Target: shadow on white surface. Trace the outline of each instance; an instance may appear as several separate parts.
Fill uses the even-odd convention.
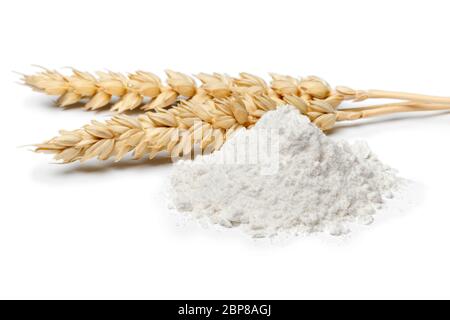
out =
[[[153,171],[163,167],[170,168],[172,161],[167,157],[160,157],[150,160],[145,158],[140,160],[126,159],[120,162],[114,162],[113,160],[103,161],[98,161],[94,159],[82,164],[78,163],[67,164],[51,163],[42,163],[34,167],[31,173],[32,179],[40,182],[58,179],[65,179],[70,177],[96,175],[102,175],[111,174],[124,171],[138,172],[144,174],[149,171]]]

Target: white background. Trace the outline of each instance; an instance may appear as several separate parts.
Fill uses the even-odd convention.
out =
[[[119,164],[90,162],[84,165],[57,165],[46,155],[34,154],[19,146],[43,141],[55,135],[59,129],[75,129],[93,118],[106,119],[110,112],[90,113],[75,109],[62,110],[52,105],[53,98],[44,96],[18,84],[19,76],[11,71],[37,72],[32,63],[54,68],[72,66],[88,71],[111,69],[124,72],[142,69],[161,74],[166,67],[189,73],[218,71],[233,74],[243,70],[265,76],[270,72],[286,73],[295,76],[316,74],[335,85],[408,91],[450,96],[450,25],[448,1],[137,1],[15,1],[0,3],[1,65],[0,268],[0,298],[389,298],[450,298],[450,259],[449,150],[450,114],[427,115],[399,115],[337,129],[331,137],[366,140],[383,161],[399,169],[401,175],[415,181],[420,188],[414,205],[400,213],[380,214],[374,223],[341,240],[330,237],[302,237],[276,243],[254,241],[239,233],[213,230],[179,222],[179,218],[167,212],[163,192],[171,165],[165,162],[129,161]]]

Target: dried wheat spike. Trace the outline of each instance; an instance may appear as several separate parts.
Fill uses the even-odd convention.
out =
[[[56,71],[46,69],[34,75],[25,75],[23,79],[24,83],[36,90],[51,95],[59,96],[56,104],[63,107],[86,101],[84,106],[85,110],[96,110],[104,107],[111,103],[114,96],[119,99],[110,109],[119,113],[139,108],[145,111],[172,106],[182,97],[187,100],[198,98],[224,98],[230,96],[235,90],[236,86],[232,78],[218,73],[211,74],[201,73],[196,76],[202,83],[199,87],[192,77],[175,71],[166,70],[167,84],[163,85],[161,79],[152,73],[140,71],[125,76],[119,73],[111,72],[97,72],[95,76],[89,73],[73,69],[72,75],[66,76]]]
[[[206,98],[201,101],[181,101],[174,108],[168,109],[159,108],[153,111],[145,113],[136,118],[124,115],[118,115],[103,123],[94,121],[78,130],[70,131],[61,131],[60,135],[42,144],[36,145],[36,151],[55,154],[55,159],[60,160],[65,163],[76,161],[84,161],[95,157],[102,161],[114,156],[117,161],[121,160],[126,153],[133,152],[135,160],[147,156],[151,159],[161,152],[166,151],[172,156],[177,156],[190,154],[195,144],[199,145],[203,151],[208,152],[218,150],[222,145],[233,133],[242,128],[250,128],[268,111],[275,109],[277,105],[287,103],[293,105],[303,114],[309,117],[314,124],[324,131],[332,129],[337,121],[354,120],[397,112],[427,111],[436,110],[449,110],[450,106],[443,104],[422,104],[415,102],[404,102],[358,108],[337,110],[343,98],[340,94],[331,95],[322,100],[315,99],[308,100],[285,90],[285,95],[279,103],[275,102],[268,94],[253,95],[249,94],[236,94],[230,97],[210,99]]]
[[[189,99],[202,94],[198,89],[193,78],[170,70],[166,71],[167,77],[167,85],[163,85],[159,77],[149,72],[138,71],[127,76],[113,72],[97,72],[95,76],[89,73],[79,71],[74,69],[70,76],[63,75],[59,72],[46,69],[34,75],[25,75],[23,81],[34,89],[52,95],[60,96],[56,104],[63,107],[84,101],[88,101],[83,107],[87,110],[97,110],[110,104],[114,96],[118,99],[110,109],[114,111],[122,112],[139,108],[143,110],[148,110],[167,107],[175,103],[180,96]]]
[[[298,79],[288,76],[271,74],[272,80],[269,85],[262,78],[243,72],[236,79],[216,73],[210,75],[202,73],[196,76],[202,83],[198,88],[193,79],[180,73],[168,71],[168,87],[162,87],[159,78],[149,73],[139,72],[128,77],[113,73],[99,73],[98,79],[89,74],[74,71],[74,76],[67,78],[56,72],[46,70],[38,76],[32,76],[27,78],[31,85],[52,94],[62,94],[60,100],[74,102],[84,97],[92,97],[88,104],[96,100],[98,95],[107,94],[108,100],[114,95],[122,98],[113,108],[120,112],[137,107],[136,96],[140,104],[144,96],[153,97],[149,104],[141,107],[145,110],[152,109],[137,118],[117,116],[103,123],[95,121],[75,131],[62,131],[61,135],[37,146],[36,151],[56,154],[55,158],[64,162],[83,161],[95,157],[101,160],[105,160],[113,156],[119,161],[127,152],[133,152],[136,159],[147,155],[152,158],[161,151],[166,151],[174,155],[190,153],[194,143],[200,144],[203,150],[217,150],[230,135],[241,127],[251,128],[265,112],[275,109],[280,104],[290,104],[294,106],[323,131],[331,130],[338,121],[353,120],[396,112],[443,110],[450,110],[450,98],[445,98],[376,90],[360,91],[338,86],[334,91],[324,80],[314,76]],[[361,101],[370,98],[386,98],[409,99],[398,103],[368,107],[348,109],[338,109],[343,100]],[[177,100],[180,94],[189,99]],[[169,104],[174,106],[168,109]]]
[[[298,79],[285,75],[271,74],[272,80],[270,84],[260,77],[247,73],[240,73],[239,77],[233,78],[223,74],[215,73],[211,74],[201,73],[195,76],[202,82],[199,87],[193,78],[182,73],[167,70],[167,85],[163,85],[160,79],[152,73],[140,71],[127,76],[112,72],[98,72],[96,77],[89,73],[73,70],[72,76],[65,76],[55,71],[45,70],[35,75],[24,76],[24,82],[35,89],[51,95],[56,95],[60,96],[57,102],[59,106],[67,106],[87,99],[85,109],[92,110],[104,107],[111,102],[112,97],[116,97],[120,100],[111,107],[119,113],[137,108],[147,111],[157,108],[164,108],[174,105],[182,97],[187,100],[197,101],[206,99],[226,98],[236,94],[243,95],[265,95],[271,98],[277,104],[283,101],[286,96],[301,98],[305,101],[325,100],[331,96],[357,102],[371,98],[384,98],[397,99],[419,103],[450,104],[450,98],[379,90],[355,90],[347,87],[339,86],[334,90],[322,79],[314,76]]]
[[[136,118],[123,115],[118,115],[103,123],[94,121],[80,129],[72,131],[61,131],[59,136],[36,146],[36,152],[47,152],[55,154],[55,159],[65,162],[83,161],[96,157],[100,160],[105,160],[114,156],[118,162],[128,152],[133,152],[136,159],[146,156],[152,158],[162,151],[167,151],[173,156],[177,156],[190,153],[194,144],[199,144],[202,150],[211,151],[219,149],[224,142],[228,138],[237,130],[244,127],[249,128],[253,126],[265,112],[275,109],[280,104],[290,103],[311,119],[320,129],[327,130],[333,127],[337,119],[337,113],[336,109],[338,98],[332,96],[322,101],[312,100],[308,101],[296,95],[287,95],[277,103],[267,94],[252,95],[248,94],[236,94],[230,97],[199,100],[195,101],[180,101],[177,106],[170,109],[159,108],[152,112],[147,112]]]
[[[114,96],[119,99],[110,109],[119,113],[139,108],[145,111],[172,106],[182,97],[187,100],[192,100],[208,98],[212,99],[229,97],[234,94],[267,95],[277,103],[283,101],[283,96],[290,95],[299,96],[306,100],[327,98],[332,90],[326,82],[316,77],[309,77],[299,80],[292,77],[274,74],[271,75],[273,80],[271,84],[266,83],[261,77],[242,72],[238,78],[232,78],[223,74],[215,73],[211,74],[201,73],[195,76],[202,83],[198,87],[195,80],[187,75],[169,70],[167,72],[167,85],[163,85],[160,79],[152,73],[141,71],[125,76],[119,73],[109,72],[97,72],[95,76],[89,73],[73,69],[72,75],[66,76],[56,71],[46,69],[34,75],[24,75],[24,83],[39,91],[58,96],[57,104],[63,107],[86,101],[84,106],[85,110],[97,110],[110,104]]]

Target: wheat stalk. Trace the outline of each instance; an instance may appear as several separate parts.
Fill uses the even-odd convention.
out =
[[[441,97],[428,95],[424,95],[411,93],[400,92],[381,90],[355,90],[351,88],[343,86],[336,86],[335,92],[343,96],[345,100],[352,100],[355,102],[359,102],[368,99],[380,98],[385,99],[394,99],[411,101],[425,103],[429,103],[450,104],[450,97]]]
[[[300,100],[306,103],[315,102],[319,104],[325,99],[335,107],[345,100],[361,101],[371,98],[384,98],[397,99],[420,103],[431,103],[450,104],[450,98],[379,90],[355,90],[348,87],[340,86],[333,90],[325,81],[317,77],[311,76],[302,79],[271,73],[272,80],[269,85],[263,78],[247,73],[240,73],[239,77],[234,78],[218,73],[211,74],[201,73],[195,76],[202,83],[199,87],[193,78],[179,72],[167,71],[167,85],[163,85],[160,79],[152,73],[140,71],[126,76],[119,73],[109,72],[97,72],[97,77],[85,72],[74,70],[72,76],[65,76],[56,71],[44,69],[44,71],[30,76],[24,75],[24,82],[35,89],[51,95],[60,95],[57,104],[61,106],[66,106],[79,102],[83,99],[87,101],[84,109],[93,110],[101,108],[109,104],[114,96],[120,99],[114,104],[111,109],[120,113],[140,107],[143,111],[168,107],[176,104],[181,96],[196,103],[203,103],[206,99],[225,98],[234,95],[265,95],[278,104],[288,101],[296,101]],[[310,114],[310,118],[314,118],[314,114]]]
[[[397,112],[425,111],[438,110],[450,110],[450,105],[426,104],[408,101],[404,102],[350,109],[338,110],[339,105],[343,98],[338,95],[330,95],[322,100],[309,100],[287,92],[281,101],[275,102],[268,93],[252,94],[237,94],[227,98],[204,99],[202,102],[182,101],[170,109],[159,108],[154,111],[144,113],[136,118],[125,115],[118,115],[103,123],[94,121],[78,130],[70,131],[61,131],[60,135],[42,144],[36,146],[36,152],[46,152],[55,154],[55,159],[60,160],[65,163],[76,161],[84,161],[96,157],[100,160],[105,160],[113,156],[117,162],[121,160],[126,153],[133,152],[135,160],[147,156],[151,159],[161,152],[166,151],[172,156],[177,156],[190,154],[195,144],[199,145],[201,149],[207,152],[218,150],[227,139],[237,130],[244,127],[249,128],[253,126],[265,112],[275,109],[279,104],[289,103],[294,106],[303,114],[309,117],[314,124],[324,131],[332,129],[338,121],[353,120]]]
[[[272,81],[268,84],[264,79],[244,72],[235,78],[220,74],[199,74],[195,77],[201,81],[201,85],[197,86],[193,78],[178,72],[168,71],[167,86],[163,86],[160,79],[153,74],[140,71],[127,77],[116,73],[98,73],[98,78],[86,73],[75,70],[71,77],[66,77],[55,71],[46,70],[34,76],[25,76],[25,82],[33,87],[51,94],[60,95],[62,105],[88,98],[87,109],[96,109],[108,103],[113,95],[121,98],[113,107],[115,111],[121,112],[138,107],[146,96],[152,99],[141,109],[150,110],[136,118],[123,115],[118,115],[103,123],[96,121],[77,130],[71,131],[61,131],[59,136],[37,146],[36,151],[54,153],[55,158],[64,162],[83,161],[96,157],[102,161],[114,156],[118,162],[126,153],[133,152],[136,159],[146,156],[152,158],[164,150],[174,156],[191,153],[194,144],[199,144],[202,150],[211,151],[219,149],[226,139],[240,128],[253,126],[264,113],[282,104],[290,104],[294,106],[323,131],[331,130],[338,121],[353,120],[397,112],[444,110],[450,109],[450,102],[449,98],[376,90],[356,90],[346,87],[337,87],[333,90],[324,80],[313,76],[300,79],[278,74],[271,74]],[[405,101],[389,104],[355,108],[338,109],[344,100],[362,101],[370,98],[393,98]]]

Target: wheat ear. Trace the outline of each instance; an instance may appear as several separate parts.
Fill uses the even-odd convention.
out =
[[[179,98],[191,99],[207,97],[211,99],[229,97],[234,94],[248,94],[255,95],[266,94],[278,104],[286,94],[300,97],[306,100],[317,99],[323,99],[329,96],[331,89],[326,82],[316,77],[308,77],[299,81],[292,77],[275,74],[271,74],[273,81],[269,84],[258,76],[247,73],[242,73],[236,78],[232,78],[226,75],[217,73],[210,74],[202,73],[195,76],[202,83],[198,86],[193,78],[179,72],[167,71],[167,85],[163,85],[160,79],[152,73],[141,71],[126,76],[116,72],[97,72],[97,76],[73,69],[71,76],[66,76],[56,71],[46,69],[34,75],[24,75],[23,82],[36,90],[60,97],[57,101],[58,106],[67,106],[86,101],[85,110],[94,110],[104,107],[110,103],[114,96],[120,100],[114,104],[111,109],[120,113],[137,108],[147,111],[152,109],[168,107],[176,103]]]
[[[120,73],[112,72],[96,72],[96,76],[89,73],[73,69],[71,76],[66,76],[54,70],[44,69],[43,71],[33,75],[24,75],[23,82],[35,90],[59,97],[56,104],[63,107],[83,102],[85,110],[96,110],[109,105],[114,97],[119,99],[110,109],[119,113],[139,108],[145,111],[172,106],[177,103],[182,96],[184,100],[191,100],[195,101],[199,98],[223,98],[231,96],[234,92],[265,93],[270,93],[275,100],[276,95],[263,80],[255,76],[243,73],[240,80],[246,83],[241,86],[231,77],[217,73],[210,74],[202,73],[195,76],[201,83],[200,87],[191,76],[170,70],[166,71],[167,78],[166,85],[163,85],[160,78],[149,72],[139,71],[126,76]]]
[[[244,127],[249,128],[253,126],[265,112],[275,109],[279,104],[289,103],[294,106],[303,114],[309,117],[314,124],[324,131],[332,129],[338,121],[353,120],[397,112],[444,110],[450,110],[450,105],[422,104],[415,102],[404,102],[358,108],[337,110],[343,96],[332,94],[322,100],[313,100],[300,97],[294,94],[290,95],[286,93],[282,99],[274,100],[268,93],[258,94],[237,94],[231,97],[221,99],[217,98],[212,99],[206,98],[199,102],[182,101],[170,109],[159,109],[141,115],[136,118],[124,115],[118,115],[103,123],[96,121],[77,130],[71,131],[61,131],[60,135],[42,144],[36,145],[36,151],[55,154],[55,159],[60,160],[65,163],[76,161],[84,161],[96,157],[100,160],[105,160],[113,156],[119,162],[128,152],[133,152],[135,160],[147,156],[152,158],[162,151],[168,152],[173,156],[190,154],[194,145],[199,144],[202,150],[209,151],[218,150],[226,140],[237,130]]]
[[[73,69],[71,76],[66,76],[56,71],[46,69],[34,75],[24,75],[23,82],[36,90],[58,96],[57,105],[64,107],[78,103],[83,100],[87,101],[83,107],[87,110],[97,110],[110,104],[114,96],[119,100],[112,105],[111,110],[119,112],[119,113],[137,108],[144,110],[167,107],[175,103],[180,96],[190,99],[198,95],[205,94],[196,87],[194,79],[184,74],[167,70],[167,85],[163,84],[160,78],[150,72],[138,71],[127,76],[113,72],[97,72],[95,76],[87,72],[83,72]]]
[[[166,71],[167,77],[167,85],[163,85],[160,79],[152,73],[140,71],[126,76],[119,73],[109,72],[97,72],[97,78],[90,73],[73,70],[72,76],[65,76],[56,71],[44,69],[44,71],[30,76],[24,76],[24,82],[35,89],[51,95],[59,95],[58,105],[65,106],[79,102],[83,99],[87,100],[85,108],[89,110],[94,110],[105,106],[110,103],[113,96],[118,97],[119,101],[112,106],[112,110],[120,113],[140,107],[144,110],[173,106],[182,95],[186,99],[195,101],[199,96],[201,101],[206,97],[211,99],[216,98],[225,98],[235,94],[266,95],[277,103],[284,100],[286,96],[301,98],[305,101],[318,100],[323,100],[331,96],[340,97],[344,100],[362,101],[371,98],[386,98],[425,103],[450,104],[450,98],[380,90],[355,90],[348,87],[338,86],[334,91],[323,79],[313,76],[299,79],[289,76],[270,73],[272,80],[269,85],[263,78],[247,73],[240,73],[238,77],[234,78],[218,73],[209,74],[201,73],[195,76],[202,83],[199,87],[193,78],[180,72]]]
[[[260,97],[256,101],[250,96],[246,96],[246,105],[251,104],[250,112],[246,109],[245,104],[242,100],[235,98],[206,100],[202,103],[193,103],[189,101],[182,101],[176,107],[169,109],[159,109],[155,112],[148,112],[135,118],[125,115],[118,115],[103,123],[94,121],[80,129],[72,131],[61,131],[59,136],[36,146],[36,152],[47,152],[55,154],[55,159],[65,162],[83,161],[96,157],[100,160],[105,160],[113,156],[118,162],[126,153],[133,152],[135,160],[147,156],[151,159],[163,150],[175,155],[189,154],[196,143],[203,149],[217,150],[231,134],[244,126],[249,127],[253,125],[265,111],[276,108],[276,104],[271,99]]]

